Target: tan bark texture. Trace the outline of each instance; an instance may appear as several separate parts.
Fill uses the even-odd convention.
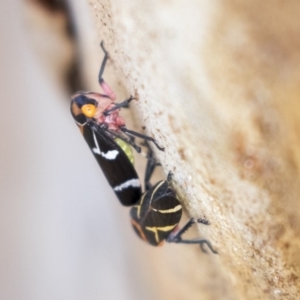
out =
[[[144,0],[89,0],[95,19],[100,38],[104,40],[109,51],[115,68],[121,72],[129,92],[138,98],[136,111],[148,134],[154,136],[160,144],[165,146],[165,152],[156,152],[166,173],[173,170],[176,189],[189,215],[197,218],[205,216],[210,222],[210,226],[201,226],[201,233],[219,251],[218,255],[204,255],[197,249],[201,258],[197,260],[194,256],[176,257],[182,266],[159,272],[164,262],[152,261],[148,271],[156,282],[157,292],[161,299],[299,299],[300,247],[300,172],[300,32],[300,1],[249,1],[227,0],[223,1],[171,0],[160,1]],[[176,255],[176,244],[167,249]],[[190,251],[189,245],[181,251]],[[200,266],[200,272],[193,272]]]

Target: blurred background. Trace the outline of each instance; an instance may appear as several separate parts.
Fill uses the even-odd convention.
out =
[[[300,201],[300,167],[299,42],[300,24],[298,15],[300,2],[229,0],[225,1],[195,0],[188,3],[182,0],[155,1],[149,0],[16,0],[2,2],[0,14],[1,47],[0,52],[1,113],[0,176],[0,232],[1,236],[0,259],[0,299],[73,299],[159,299],[218,299],[227,300],[256,299],[299,299]],[[117,94],[117,101],[122,101],[132,94],[137,95],[141,101],[135,101],[129,110],[122,110],[128,127],[141,132],[141,125],[167,147],[166,151],[157,154],[166,172],[173,171],[175,185],[183,205],[193,217],[207,217],[211,225],[188,231],[187,237],[204,237],[209,239],[220,255],[206,255],[196,246],[166,244],[162,247],[151,247],[137,238],[130,225],[129,210],[120,205],[71,117],[69,105],[71,95],[78,90],[100,91],[97,77],[103,54],[98,44],[103,38],[111,56],[104,74],[105,79]],[[144,174],[145,159],[136,155],[136,167],[140,175]],[[166,175],[159,169],[156,180]]]
[[[153,248],[140,241],[132,230],[129,220],[129,210],[120,206],[84,141],[69,112],[70,96],[79,89],[99,91],[97,76],[103,54],[99,47],[100,37],[96,34],[93,17],[86,1],[24,0],[1,3],[1,30],[1,136],[0,161],[1,187],[0,191],[1,207],[0,231],[1,237],[0,299],[167,299],[183,299],[187,283],[196,291],[201,288],[195,279],[189,280],[190,275],[187,269],[176,265],[177,260],[187,260],[192,263],[199,258],[199,248],[194,248],[187,252],[182,250],[184,246]],[[104,77],[116,92],[120,101],[129,95],[122,85],[122,81],[115,73],[113,64],[109,61]],[[126,111],[128,128],[136,126],[130,112]],[[144,160],[137,162],[140,174],[143,172]],[[193,271],[200,277],[204,275],[200,266]],[[173,286],[174,278],[178,285]]]
[[[107,183],[72,119],[69,110],[70,95],[80,89],[99,91],[97,76],[102,57],[89,8],[85,1],[78,1],[76,5],[69,5],[67,1],[6,1],[1,7],[1,128],[1,227],[1,278],[0,299],[153,299],[155,292],[143,277],[148,275],[138,268],[145,258],[143,244],[138,241],[130,227],[128,210],[121,207]],[[76,10],[81,10],[81,19],[76,19]],[[111,85],[121,90],[120,84],[115,81]],[[85,39],[78,38],[81,33]],[[128,94],[124,90],[122,97]]]

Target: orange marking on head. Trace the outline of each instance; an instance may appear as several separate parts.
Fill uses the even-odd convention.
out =
[[[86,117],[91,118],[95,116],[97,108],[94,104],[86,104],[81,107],[82,112]]]

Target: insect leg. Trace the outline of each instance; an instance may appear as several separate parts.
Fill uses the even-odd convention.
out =
[[[154,154],[152,150],[149,146],[146,140],[145,140],[143,144],[143,145],[147,147],[147,161],[144,180],[145,191],[147,191],[152,187],[152,183],[151,185],[150,180],[156,167],[162,165],[158,162],[157,162],[154,156]]]
[[[173,178],[173,174],[174,175],[172,171],[169,171],[167,176],[167,180],[169,183],[172,182]]]
[[[206,249],[204,248],[204,244],[206,244],[209,249],[210,249],[212,253],[217,254],[219,253],[215,250],[213,248],[211,244],[208,240],[203,239],[195,240],[183,240],[181,239],[177,241],[171,241],[175,243],[188,244],[200,244],[201,249],[203,253],[208,253]]]
[[[178,231],[173,233],[168,237],[167,241],[170,242],[175,242],[181,240],[182,233],[183,234],[197,221],[193,218],[192,218]]]
[[[196,220],[192,217],[181,229],[168,237],[166,241],[170,243],[174,243],[191,244],[200,244],[200,245],[202,252],[207,253],[206,249],[203,246],[205,243],[213,253],[215,254],[219,253],[215,250],[214,250],[210,242],[204,239],[184,240],[181,238],[182,234],[186,232],[193,224],[197,222],[205,225],[209,225],[209,222],[205,219],[200,219]]]
[[[146,140],[149,141],[153,142],[157,148],[161,151],[164,151],[164,147],[160,147],[157,143],[154,138],[148,136],[134,131],[128,129],[124,126],[122,126],[121,128],[120,126],[120,130],[127,134],[128,135],[129,135],[141,138]]]
[[[104,47],[104,41],[102,40],[100,44],[101,47],[105,55],[104,56],[101,66],[98,77],[98,81],[101,85],[101,83],[103,80],[103,78],[102,78],[106,64],[107,61],[109,57],[108,53]]]
[[[101,128],[107,132],[107,135],[112,136],[114,138],[118,138],[122,140],[130,145],[139,153],[141,152],[141,147],[135,144],[134,139],[135,138],[129,137],[128,137],[115,131],[109,130],[107,128],[103,127]]]
[[[115,94],[109,86],[104,80],[103,77],[102,78],[104,72],[107,61],[109,57],[109,55],[105,48],[104,47],[104,41],[101,41],[100,45],[104,53],[104,57],[99,71],[98,77],[98,81],[105,95],[109,98],[114,101],[116,99],[116,95]]]
[[[112,108],[103,112],[103,115],[106,116],[107,116],[112,112],[122,107],[127,107],[131,101],[135,99],[133,96],[129,96],[131,97],[126,100],[120,103],[118,103]]]

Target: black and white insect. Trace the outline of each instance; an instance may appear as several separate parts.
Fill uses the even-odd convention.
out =
[[[99,72],[98,81],[102,89],[103,93],[79,91],[72,96],[71,103],[71,113],[83,136],[112,188],[123,206],[132,206],[139,201],[142,193],[140,181],[133,165],[133,156],[130,144],[139,153],[142,148],[135,144],[134,137],[142,138],[142,139],[153,142],[159,150],[164,151],[153,138],[126,128],[124,119],[119,114],[120,108],[127,106],[135,98],[131,96],[126,100],[120,103],[115,103],[116,97],[114,93],[102,77],[109,56],[102,41],[100,45],[104,53],[104,57]]]
[[[146,141],[152,141],[159,150],[164,151],[153,138],[126,128],[124,119],[119,114],[120,108],[125,107],[135,98],[131,97],[120,103],[115,103],[116,97],[114,93],[102,77],[108,57],[108,53],[101,42],[101,47],[105,55],[99,72],[98,81],[104,93],[100,93],[79,91],[72,96],[71,105],[71,113],[83,136],[112,188],[123,206],[132,206],[130,211],[131,221],[134,230],[140,238],[154,246],[159,246],[165,241],[170,243],[199,244],[205,253],[204,244],[214,253],[218,253],[212,247],[209,241],[203,239],[187,240],[182,239],[182,235],[196,222],[209,225],[208,220],[191,218],[180,230],[178,225],[182,215],[182,207],[171,185],[172,173],[169,173],[167,180],[160,181],[152,187],[150,183],[150,179],[157,164]],[[131,145],[138,153],[142,150],[134,141],[134,136],[144,139],[148,148],[148,159],[145,177],[145,192],[142,196],[141,184],[133,164],[133,155]]]
[[[219,252],[214,250],[209,241],[201,239],[186,240],[182,238],[183,233],[187,231],[193,224],[198,223],[209,225],[209,222],[205,219],[199,219],[191,218],[180,230],[178,226],[182,215],[182,207],[171,185],[173,173],[169,172],[167,179],[158,182],[152,187],[150,187],[150,178],[152,175],[154,168],[155,160],[149,160],[147,165],[145,179],[145,186],[149,188],[142,196],[139,202],[134,205],[130,210],[131,223],[135,232],[141,239],[154,246],[160,246],[165,241],[169,243],[194,244],[199,244],[203,252],[206,252],[205,245],[215,254]]]

